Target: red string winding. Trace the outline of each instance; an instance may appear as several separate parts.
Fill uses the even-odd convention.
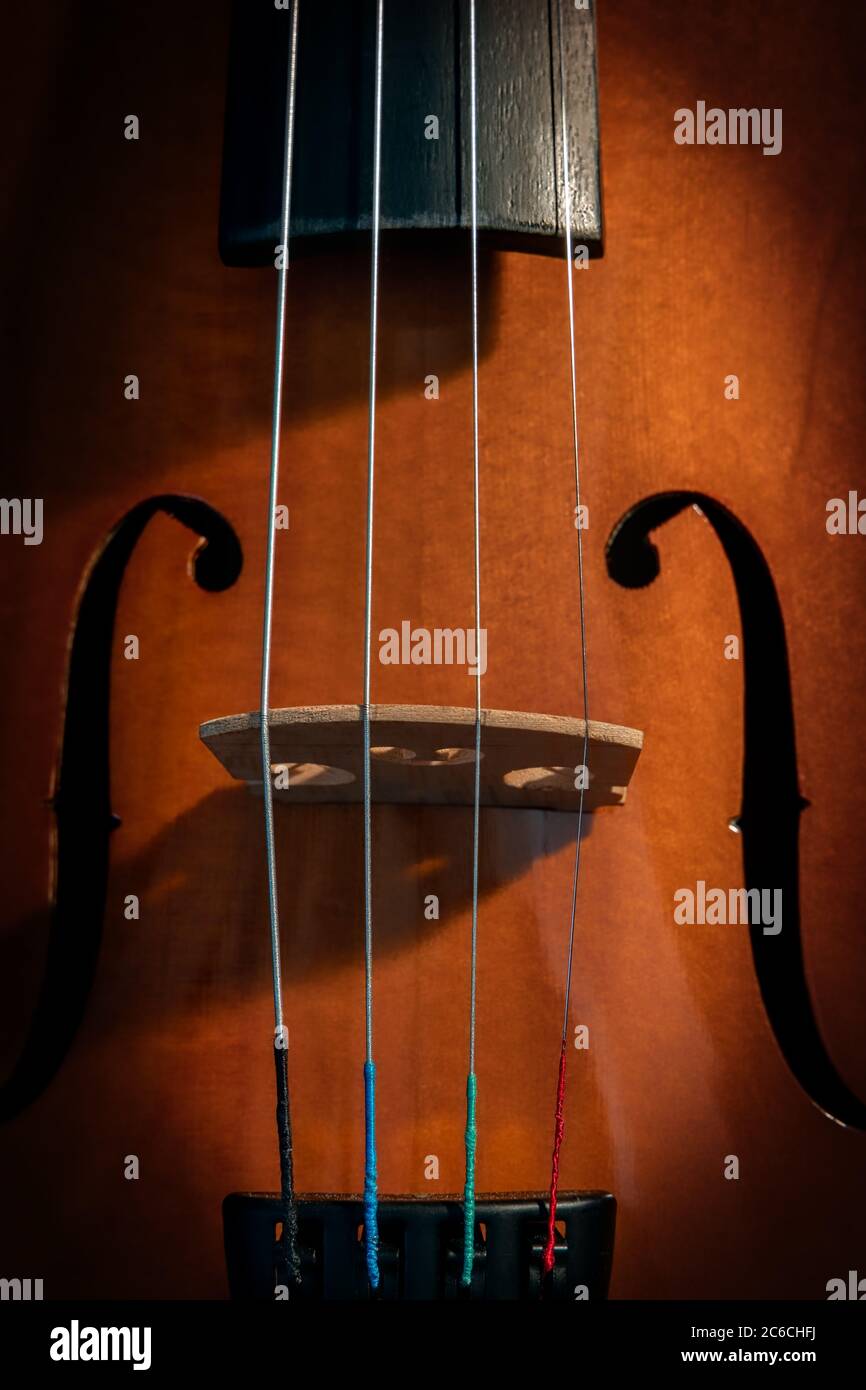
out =
[[[559,1178],[559,1163],[564,1131],[564,1111],[567,1043],[565,1037],[562,1042],[559,1065],[556,1102],[554,1143],[552,1155],[552,1165],[547,1236],[542,1259],[543,1275],[549,1274],[555,1262],[555,1246],[556,1234],[555,1227]]]

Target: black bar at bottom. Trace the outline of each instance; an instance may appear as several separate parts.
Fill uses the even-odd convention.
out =
[[[547,1278],[542,1277],[541,1258],[547,1231],[547,1197],[525,1194],[479,1199],[476,1208],[474,1269],[471,1288],[464,1291],[459,1283],[463,1260],[463,1208],[457,1200],[386,1198],[379,1202],[381,1288],[377,1297],[386,1301],[474,1300],[597,1301],[606,1298],[613,1256],[616,1204],[612,1195],[604,1192],[563,1192],[557,1202],[556,1266]],[[224,1200],[223,1211],[226,1258],[231,1298],[243,1301],[357,1301],[371,1298],[364,1260],[363,1204],[359,1199],[318,1196],[297,1199],[301,1284],[286,1286],[280,1283],[278,1256],[281,1216],[280,1198],[270,1194],[233,1193]]]

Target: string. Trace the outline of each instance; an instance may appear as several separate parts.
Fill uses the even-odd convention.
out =
[[[299,0],[294,1],[289,29],[289,55],[286,99],[280,254],[278,262],[278,282],[265,579],[261,670],[260,731],[274,1012],[274,1052],[277,1098],[276,1114],[280,1162],[282,1231],[280,1241],[281,1279],[300,1283],[300,1264],[297,1245],[297,1213],[294,1193],[293,1154],[287,1050],[289,1037],[283,1018],[279,921],[269,723],[270,672],[275,558],[275,519],[278,493],[285,348],[285,328],[289,251],[289,238],[298,42]]]
[[[461,1283],[463,1287],[470,1287],[475,1253],[475,1167],[477,1138],[476,1115],[477,1081],[475,1073],[477,998],[478,875],[479,861],[481,730],[481,681],[480,552],[478,379],[478,275],[477,252],[478,222],[477,195],[477,117],[475,0],[470,0],[470,183],[471,209],[470,232],[472,345],[473,482],[475,623],[476,643],[472,865],[469,1062],[466,1097],[464,1213],[464,1238]]]
[[[363,822],[365,953],[365,1063],[364,1067],[365,1139],[364,1223],[366,1267],[371,1288],[379,1287],[379,1257],[376,1138],[375,1133],[375,1064],[373,1058],[373,924],[372,891],[371,736],[370,720],[373,562],[373,528],[377,365],[382,106],[382,64],[384,20],[384,0],[377,0],[375,62],[373,185],[367,470],[367,505],[365,575],[364,661],[362,718],[363,732]]]
[[[580,480],[580,456],[577,402],[572,229],[572,207],[566,88],[566,69],[563,37],[562,0],[557,0],[557,19],[559,52],[562,143],[562,173],[564,193],[565,242],[569,333],[572,430],[577,528],[580,633],[584,731],[579,793],[566,970],[566,983],[557,1087],[547,1234],[542,1260],[543,1272],[549,1274],[555,1262],[555,1227],[560,1157],[564,1133],[564,1114],[568,1029],[572,983],[577,897],[581,858],[581,840],[585,785],[588,779],[589,724],[586,623]]]

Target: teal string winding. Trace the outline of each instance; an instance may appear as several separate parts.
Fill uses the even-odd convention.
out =
[[[375,1064],[369,1060],[364,1066],[365,1110],[365,1154],[364,1223],[366,1267],[371,1288],[377,1289],[380,1281],[379,1256],[377,1177],[377,1157],[375,1131]]]
[[[465,1134],[466,1171],[464,1193],[464,1243],[461,1282],[462,1287],[469,1287],[471,1283],[475,1250],[475,1213],[476,1205],[475,1182],[475,1166],[477,1135],[476,1122],[476,1107],[477,1083],[475,1074],[470,1072],[467,1078],[467,1110]]]

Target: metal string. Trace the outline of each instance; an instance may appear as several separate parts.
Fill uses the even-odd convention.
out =
[[[384,23],[384,0],[377,0],[375,58],[374,134],[369,376],[367,467],[367,513],[366,532],[363,703],[362,710],[363,740],[363,838],[364,860],[365,982],[365,1186],[364,1190],[366,1263],[370,1284],[375,1290],[379,1285],[377,1175],[375,1129],[375,1065],[373,1059],[373,940],[371,775],[371,729],[370,724],[375,446],[379,275],[383,41]]]
[[[577,533],[577,549],[579,592],[579,609],[584,731],[578,806],[566,972],[566,982],[562,1029],[547,1239],[543,1257],[543,1269],[548,1273],[554,1263],[555,1223],[559,1160],[564,1128],[563,1112],[565,1087],[565,1064],[572,983],[577,900],[581,858],[581,838],[584,807],[585,783],[588,779],[589,721],[585,595],[582,528],[579,523]],[[559,53],[562,144],[562,174],[564,194],[565,241],[569,338],[569,354],[576,518],[581,523],[580,456],[577,399],[574,307],[572,206],[565,54],[563,37],[562,0],[557,0],[557,20]]]
[[[481,670],[480,561],[478,333],[478,284],[477,113],[476,26],[475,0],[470,2],[470,188],[471,210],[470,233],[472,346],[473,482],[474,570],[476,657],[474,744],[474,781],[473,804],[469,1062],[467,1082],[467,1106],[465,1136],[464,1237],[462,1285],[467,1288],[471,1283],[474,1254],[475,1202],[476,1110],[477,1082],[475,1074],[476,1030],[478,902],[480,801],[481,727]]]
[[[293,1168],[287,1058],[288,1037],[283,1020],[279,920],[269,722],[269,701],[275,557],[275,518],[278,492],[285,347],[285,331],[297,66],[299,1],[294,1],[289,29],[289,55],[285,115],[284,161],[281,227],[281,244],[279,249],[274,372],[262,649],[260,709],[260,730],[274,1013],[274,1044],[277,1069],[277,1119],[280,1153],[283,1230],[282,1240],[284,1260],[291,1278],[299,1283],[300,1275],[297,1247],[297,1222],[293,1186]]]

